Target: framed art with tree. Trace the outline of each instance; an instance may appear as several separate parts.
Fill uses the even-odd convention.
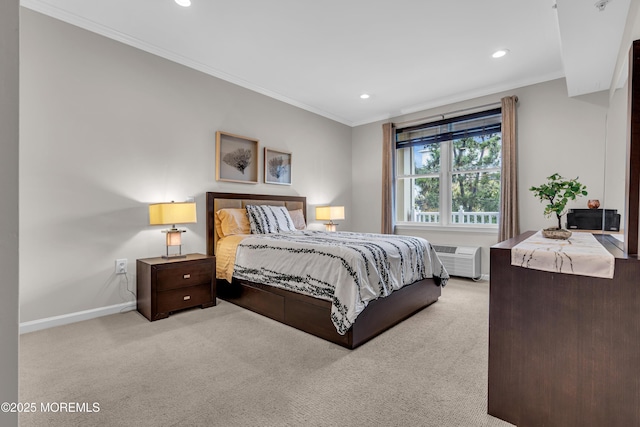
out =
[[[216,181],[224,181],[257,184],[259,179],[258,166],[258,146],[259,140],[225,132],[219,131],[216,134]]]
[[[270,184],[291,185],[292,181],[291,176],[292,153],[281,151],[269,148],[265,148],[264,159],[264,182]]]

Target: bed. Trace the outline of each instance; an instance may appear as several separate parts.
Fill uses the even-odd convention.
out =
[[[418,280],[391,292],[387,296],[370,301],[348,328],[339,332],[335,320],[336,305],[330,300],[293,291],[262,280],[261,283],[247,279],[247,274],[240,278],[235,275],[231,277],[218,272],[217,276],[217,297],[303,331],[350,349],[356,348],[438,300],[448,275],[434,254],[436,266],[440,269],[434,277]],[[245,209],[249,206],[265,206],[284,207],[292,216],[301,214],[306,221],[306,198],[299,196],[281,196],[207,192],[206,200],[207,255],[215,255],[224,234],[221,230],[219,216],[216,223],[216,213],[223,209],[229,211]],[[320,232],[309,231],[302,234],[311,235],[314,240]],[[220,255],[225,254],[220,249]]]

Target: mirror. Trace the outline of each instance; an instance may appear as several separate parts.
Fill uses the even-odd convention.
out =
[[[608,118],[610,122],[608,127],[605,153],[610,160],[604,159],[609,168],[605,176],[607,193],[610,200],[619,199],[621,192],[625,191],[623,197],[625,206],[624,213],[625,217],[622,225],[624,237],[619,239],[622,243],[621,249],[629,256],[638,257],[638,240],[640,220],[640,107],[640,85],[637,81],[640,77],[640,39],[632,43],[629,57],[628,76],[624,85],[620,89],[611,92]],[[618,158],[624,159],[624,167],[617,170]],[[624,140],[624,149],[620,142]],[[624,135],[621,130],[624,129]]]
[[[624,238],[624,221],[626,197],[625,192],[626,152],[626,144],[628,128],[628,87],[626,82],[623,86],[616,88],[611,97],[607,114],[606,127],[604,170],[604,191],[602,204],[605,209],[617,209],[617,213],[620,214],[620,223],[619,232],[612,232],[605,227],[605,221],[603,221],[603,232],[610,233],[612,242],[622,250]]]

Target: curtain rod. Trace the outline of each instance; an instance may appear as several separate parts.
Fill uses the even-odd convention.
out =
[[[471,107],[434,115],[397,123],[395,123],[396,128],[403,127],[409,127],[404,125],[420,122],[426,123],[429,119],[440,118],[444,119],[446,117],[444,116],[460,113],[484,108],[497,106],[501,106],[501,102],[494,102],[491,103],[474,107]],[[516,101],[517,103],[517,96]]]

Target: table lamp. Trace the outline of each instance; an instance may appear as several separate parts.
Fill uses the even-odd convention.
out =
[[[341,220],[345,219],[344,206],[320,206],[316,208],[316,220],[329,221],[329,222],[325,224],[326,231],[336,232],[337,225],[332,220]]]
[[[166,254],[161,257],[167,259],[174,258],[185,258],[186,256],[181,254],[181,234],[187,231],[184,229],[177,229],[176,224],[196,223],[196,204],[193,202],[188,202],[178,203],[173,202],[169,203],[159,203],[149,205],[149,225],[172,225],[172,228],[161,231],[166,234]],[[178,254],[169,254],[169,246],[178,246]]]

